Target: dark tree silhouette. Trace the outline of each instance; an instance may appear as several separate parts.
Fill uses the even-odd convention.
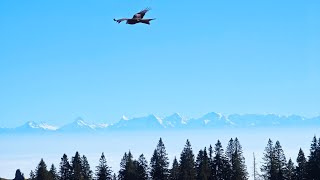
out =
[[[84,180],[82,170],[82,163],[80,155],[77,151],[74,157],[73,156],[71,161],[72,171],[72,180]]]
[[[307,161],[304,154],[303,150],[300,148],[297,159],[296,162],[297,160],[297,165],[295,175],[296,173],[296,179],[299,180],[307,180]]]
[[[179,170],[180,172],[179,168],[179,164],[176,158],[177,157],[175,157],[172,164],[172,168],[170,170],[170,174],[169,179],[172,180],[178,180],[179,178]]]
[[[186,144],[180,156],[180,166],[179,171],[180,169],[179,176],[179,180],[194,180],[196,179],[196,175],[195,162],[194,156],[189,139],[188,141],[187,139]]]
[[[112,180],[112,172],[107,164],[106,158],[105,157],[103,152],[100,158],[99,163],[99,165],[95,168],[97,168],[96,171],[97,180]]]
[[[168,166],[169,168],[169,163],[165,147],[163,142],[161,138],[160,139],[151,159],[150,164],[150,175],[153,180],[167,180],[169,177],[169,171]]]
[[[47,180],[48,178],[49,173],[48,172],[47,167],[43,159],[42,158],[36,169],[36,175],[35,173],[36,179],[37,180]]]
[[[52,164],[49,171],[49,179],[52,180],[59,180],[59,176],[57,172],[57,170],[54,165],[55,164]]]
[[[65,153],[61,159],[59,172],[60,176],[60,180],[71,180],[72,178],[72,168],[68,160],[68,158],[66,154]]]
[[[85,155],[83,155],[81,159],[81,166],[82,172],[82,176],[84,180],[92,180],[92,175],[93,173],[91,169],[90,170],[90,166],[87,159]]]
[[[21,172],[20,169],[17,169],[15,174],[15,178],[12,180],[25,180],[24,176]]]

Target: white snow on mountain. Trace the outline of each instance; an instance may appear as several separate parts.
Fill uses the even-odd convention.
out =
[[[226,116],[215,112],[210,112],[199,118],[193,118],[188,120],[183,118],[177,112],[171,115],[163,118],[160,118],[152,114],[147,116],[128,119],[125,115],[117,123],[109,124],[104,123],[98,124],[89,123],[81,118],[77,118],[71,123],[65,125],[59,128],[55,126],[44,123],[38,123],[31,121],[29,121],[23,125],[16,128],[0,128],[0,133],[19,133],[42,132],[56,132],[54,131],[71,133],[88,132],[93,132],[97,131],[101,132],[105,132],[117,130],[137,130],[141,131],[150,130],[183,129],[220,128],[250,128],[273,127],[320,127],[320,117],[307,118],[295,115],[283,116],[272,114],[242,114],[244,115],[234,114]]]

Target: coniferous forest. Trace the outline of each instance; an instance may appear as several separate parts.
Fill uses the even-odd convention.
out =
[[[120,170],[114,173],[109,166],[104,153],[102,153],[97,166],[90,165],[86,156],[76,152],[74,156],[68,157],[65,153],[61,158],[60,164],[57,168],[54,164],[48,166],[42,158],[36,168],[29,173],[30,180],[247,180],[250,176],[255,180],[320,180],[320,137],[318,140],[315,135],[311,141],[310,150],[306,156],[300,147],[297,151],[297,159],[287,159],[279,141],[273,142],[270,138],[268,141],[264,151],[264,157],[260,160],[261,166],[257,168],[255,159],[254,159],[252,172],[248,172],[243,154],[242,147],[238,138],[230,139],[226,148],[224,149],[219,139],[213,146],[205,147],[195,154],[192,149],[191,142],[187,140],[179,158],[174,158],[170,164],[163,140],[160,138],[151,158],[149,162],[142,153],[136,160],[131,152],[125,152],[120,163]],[[18,169],[16,172],[14,180],[24,180],[24,174]]]

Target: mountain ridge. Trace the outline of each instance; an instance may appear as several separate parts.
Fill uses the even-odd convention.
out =
[[[77,118],[72,122],[59,127],[47,124],[43,122],[37,123],[33,121],[29,121],[22,125],[15,128],[0,128],[0,133],[27,133],[50,132],[72,133],[93,132],[101,132],[125,130],[139,130],[144,131],[149,130],[184,129],[204,129],[227,128],[247,128],[270,127],[320,127],[320,116],[309,118],[297,115],[284,116],[275,114],[237,114],[225,115],[213,112],[210,112],[198,118],[193,118],[187,119],[182,117],[178,112],[165,117],[161,118],[153,114],[147,116],[128,118],[124,116],[117,122],[113,124],[102,123],[98,124],[87,122],[81,118]]]

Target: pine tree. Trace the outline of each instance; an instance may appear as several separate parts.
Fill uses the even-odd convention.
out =
[[[297,160],[296,159],[297,163],[296,172],[295,172],[297,180],[307,180],[307,161],[304,154],[303,150],[300,148],[298,155]]]
[[[308,179],[313,180],[318,180],[318,179],[320,176],[320,170],[319,166],[320,166],[318,163],[320,163],[319,160],[319,154],[320,152],[319,147],[320,149],[319,142],[317,140],[316,136],[314,136],[312,142],[310,149],[310,153],[309,158],[307,165],[307,173]]]
[[[287,164],[287,168],[285,176],[285,178],[283,179],[288,180],[294,180],[296,179],[295,172],[295,167],[291,159],[292,158],[290,158]]]
[[[71,161],[72,167],[72,179],[75,180],[83,180],[82,165],[82,163],[80,155],[77,151],[74,157],[73,156]]]
[[[210,175],[209,180],[215,180],[214,173],[215,171],[214,166],[215,168],[214,163],[214,154],[213,156],[214,151],[212,145],[211,147],[211,143],[208,150],[209,154],[209,161]]]
[[[72,178],[72,168],[70,164],[69,163],[68,158],[66,154],[65,153],[61,159],[59,172],[60,176],[60,180],[71,180]]]
[[[95,168],[97,168],[96,172],[97,180],[112,180],[112,173],[110,169],[107,164],[106,158],[105,157],[103,152],[99,161],[99,165]]]
[[[216,144],[215,145],[215,155],[213,161],[213,175],[214,179],[219,180],[230,180],[231,178],[231,166],[228,159],[225,155],[220,141],[218,140]]]
[[[204,150],[200,150],[197,157],[196,163],[197,175],[197,179],[200,180],[207,180],[209,179],[211,174],[209,162],[209,159],[206,148],[205,146]]]
[[[90,166],[87,159],[85,155],[83,155],[81,159],[82,170],[82,174],[83,180],[92,180],[92,176],[93,172],[91,171]]]
[[[23,175],[20,170],[21,169],[17,169],[15,174],[15,178],[12,180],[25,180],[24,176]]]
[[[138,162],[137,160],[137,165],[136,169],[138,170],[136,170],[139,177],[137,177],[141,180],[147,180],[149,179],[148,170],[148,163],[143,154],[142,153],[139,157]]]
[[[180,169],[179,176],[179,180],[194,180],[196,179],[196,175],[195,164],[194,156],[189,139],[188,141],[187,139],[186,144],[180,156],[180,166],[179,171]]]
[[[287,163],[285,155],[283,150],[281,146],[279,141],[276,141],[274,149],[274,155],[276,168],[277,178],[279,180],[284,180],[285,178],[285,174],[287,174]]]
[[[55,164],[52,164],[49,171],[49,179],[52,180],[59,180],[59,177],[56,169],[54,165]]]
[[[177,157],[175,157],[172,164],[172,168],[170,170],[170,174],[169,179],[172,180],[178,180],[179,178],[179,164],[176,158]]]
[[[261,168],[262,176],[265,180],[277,180],[277,169],[275,159],[275,155],[274,150],[273,143],[271,139],[269,139],[268,142],[267,146],[265,149],[265,151],[263,159],[264,162]]]
[[[169,176],[169,168],[168,170],[169,164],[166,150],[161,137],[151,159],[150,164],[150,175],[153,180],[167,180]]]
[[[234,180],[246,180],[248,179],[248,175],[245,163],[245,160],[243,156],[242,146],[241,146],[239,141],[238,138],[235,138],[235,140],[231,139],[230,139],[226,152],[229,162],[231,166],[231,179]]]
[[[31,170],[30,174],[28,175],[30,176],[29,180],[36,180],[36,178],[35,173]]]
[[[120,168],[119,172],[118,177],[119,180],[125,180],[136,179],[135,174],[135,170],[133,163],[133,157],[130,151],[127,153],[129,154],[125,153],[122,159],[120,164]]]
[[[36,180],[47,180],[48,178],[48,172],[47,167],[44,161],[43,160],[42,158],[41,160],[37,167],[35,177],[36,175]]]

